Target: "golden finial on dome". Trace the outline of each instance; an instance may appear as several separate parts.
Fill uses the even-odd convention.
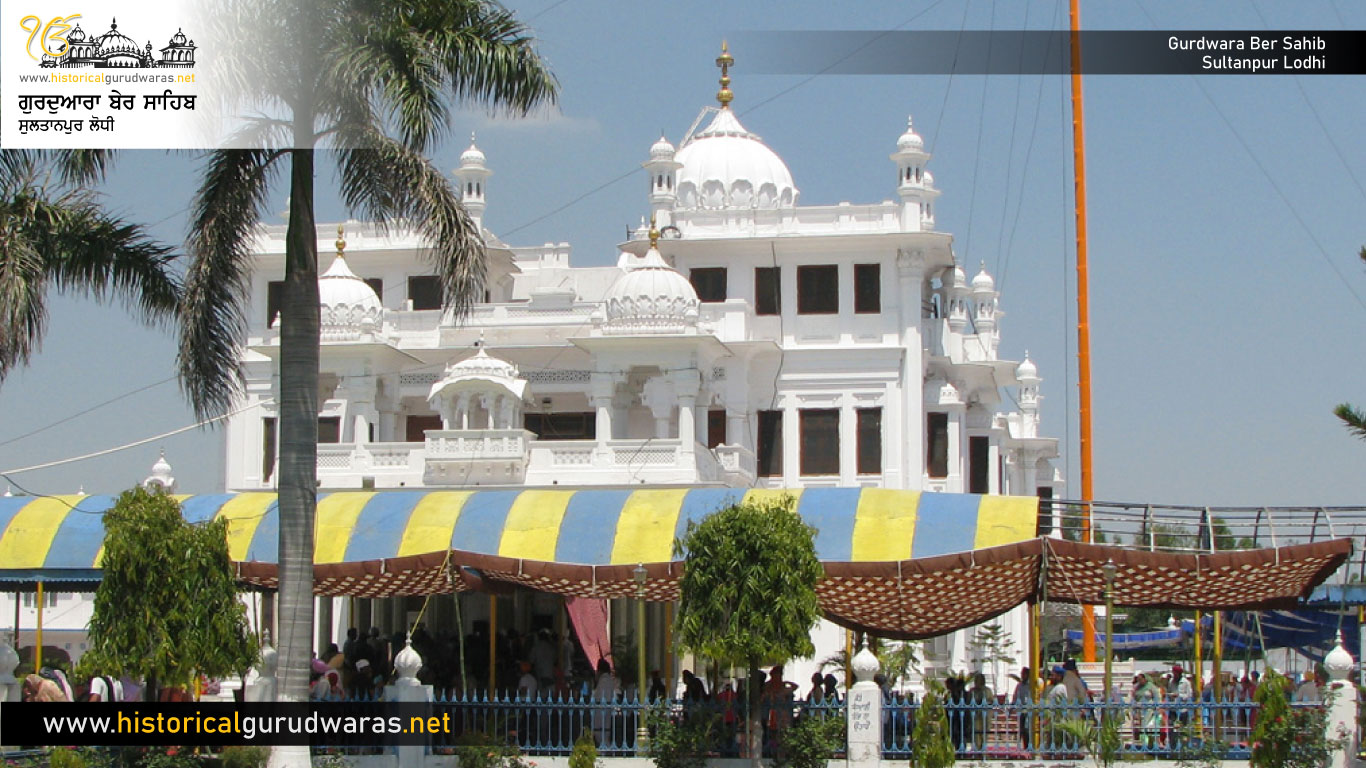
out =
[[[729,87],[731,82],[727,70],[734,65],[734,59],[728,52],[727,42],[723,39],[721,55],[715,60],[717,66],[721,68],[721,76],[720,80],[721,88],[717,95],[718,101],[723,109],[728,108],[730,103],[733,99],[733,94]]]
[[[344,250],[346,246],[346,242],[344,236],[344,224],[338,224],[337,229],[337,240],[335,241],[336,253],[337,257],[344,257]]]
[[[656,225],[656,218],[653,213],[650,220],[650,228],[648,232],[648,236],[651,249],[657,249],[658,241],[661,235],[659,230]]]

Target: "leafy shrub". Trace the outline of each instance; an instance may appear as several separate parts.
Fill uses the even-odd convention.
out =
[[[262,768],[268,759],[270,751],[264,747],[232,746],[223,749],[221,756],[223,768]]]
[[[704,709],[689,710],[681,721],[675,723],[666,704],[648,709],[647,722],[652,733],[649,745],[649,755],[658,768],[706,768],[707,754],[714,744],[717,724],[720,718],[719,713]]]
[[[951,768],[956,760],[955,746],[952,741],[944,700],[946,693],[944,686],[938,680],[930,679],[916,721],[912,739],[911,768]]]
[[[48,756],[48,762],[49,768],[86,768],[87,764],[85,757],[78,752],[67,748],[58,747],[52,750]]]
[[[806,715],[797,720],[780,734],[778,757],[773,761],[774,768],[824,768],[835,752],[845,745],[847,723],[842,716],[822,717],[818,715]]]
[[[1326,733],[1327,725],[1326,707],[1291,707],[1288,698],[1290,682],[1273,670],[1267,670],[1254,694],[1254,699],[1259,705],[1257,722],[1252,735],[1253,742],[1250,764],[1253,768],[1322,768],[1328,764],[1333,751],[1342,747],[1345,739],[1330,739]]]
[[[585,730],[575,742],[568,761],[569,768],[599,768],[598,752],[591,731]]]

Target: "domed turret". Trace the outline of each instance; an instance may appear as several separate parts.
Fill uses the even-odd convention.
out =
[[[185,45],[187,41],[182,29],[178,29],[177,33],[170,38],[170,45],[177,46]]]
[[[85,33],[78,23],[66,36],[68,43],[81,43],[85,41],[86,37]]]
[[[339,224],[336,256],[332,264],[324,274],[319,277],[319,293],[321,309],[321,337],[323,341],[354,341],[378,331],[382,325],[384,311],[380,299],[369,285],[350,270],[344,256],[345,243],[343,226]]]
[[[174,493],[177,487],[176,481],[172,473],[172,467],[166,459],[164,450],[162,450],[157,461],[153,464],[151,475],[144,480],[142,484],[145,488],[163,490],[168,493]]]
[[[906,232],[932,229],[933,219],[931,202],[939,193],[933,189],[932,176],[925,167],[931,156],[925,151],[923,138],[914,130],[912,118],[908,116],[905,130],[897,140],[897,150],[888,157],[896,164],[898,173],[897,190],[902,203],[902,227]]]
[[[493,174],[485,165],[485,154],[475,145],[475,135],[471,133],[471,146],[460,155],[460,166],[452,172],[458,183],[462,204],[473,220],[477,228],[482,231],[482,216],[486,209],[485,186],[487,179]]]
[[[650,151],[651,160],[672,160],[675,154],[675,148],[662,134],[659,139],[651,146]]]
[[[908,116],[906,130],[898,139],[897,146],[899,152],[921,152],[924,148],[924,144],[923,140],[914,130],[911,116]]]
[[[1041,380],[1038,378],[1036,365],[1030,360],[1028,352],[1026,350],[1024,359],[1016,368],[1015,375],[1022,385],[1029,383],[1037,383]]]
[[[979,273],[975,275],[972,281],[972,287],[974,294],[982,294],[994,292],[994,280],[987,271],[983,260],[980,267]]]
[[[728,69],[734,61],[723,45],[723,55],[716,60],[723,72],[718,100],[722,106],[709,125],[693,136],[678,150],[675,159],[682,167],[678,174],[678,204],[683,209],[765,209],[788,208],[795,206],[799,194],[788,168],[781,158],[756,135],[746,130],[729,107],[733,95],[729,87]]]
[[[649,183],[649,197],[652,214],[661,218],[667,223],[672,223],[671,212],[677,200],[676,174],[682,166],[676,159],[675,147],[663,135],[650,147],[650,160],[641,165],[648,173]]]
[[[605,319],[602,332],[614,335],[650,334],[680,334],[696,327],[700,303],[696,292],[690,282],[664,261],[657,248],[659,233],[652,222],[650,233],[650,248],[640,265],[618,278],[607,292],[605,299]]]

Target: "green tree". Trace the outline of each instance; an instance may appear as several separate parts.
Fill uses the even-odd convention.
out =
[[[910,764],[914,768],[949,768],[955,763],[956,755],[944,704],[946,693],[943,684],[936,679],[930,679],[917,714],[913,733]]]
[[[174,259],[169,249],[154,242],[141,227],[127,223],[105,211],[98,196],[89,187],[103,178],[109,154],[95,150],[44,151],[0,149],[0,383],[13,368],[27,363],[40,346],[48,321],[47,296],[51,290],[81,293],[100,300],[118,296],[148,323],[166,322],[174,318],[182,289],[169,263]]]
[[[91,673],[142,678],[153,698],[161,687],[188,688],[197,674],[215,677],[244,673],[256,659],[255,643],[248,630],[245,606],[239,601],[227,544],[227,520],[192,525],[183,519],[178,502],[164,492],[135,488],[123,493],[103,518],[106,531],[101,565],[103,577],[95,596],[93,613],[89,626],[90,648],[81,659],[81,666]]]
[[[763,663],[781,663],[790,658],[815,653],[809,632],[821,614],[815,587],[825,574],[814,547],[815,531],[796,514],[794,499],[785,496],[777,500],[740,503],[713,513],[698,523],[690,523],[683,537],[675,542],[675,554],[685,556],[675,637],[682,648],[728,665],[753,670]],[[748,727],[757,719],[757,691],[750,691]],[[751,749],[751,759],[757,764],[759,755]]]
[[[280,698],[293,701],[306,699],[313,624],[312,565],[314,538],[320,325],[314,187],[318,153],[335,162],[342,199],[351,210],[384,226],[399,220],[421,236],[448,305],[460,313],[475,299],[483,277],[483,243],[447,178],[423,154],[447,130],[453,100],[519,114],[554,100],[557,84],[535,51],[527,29],[507,9],[486,0],[332,0],[318,4],[289,0],[222,3],[211,16],[223,56],[224,90],[235,95],[229,114],[256,114],[238,134],[239,143],[262,148],[210,152],[193,206],[178,362],[184,387],[201,416],[226,413],[240,394],[239,353],[246,323],[244,309],[250,290],[253,234],[265,210],[271,181],[287,166],[289,196],[279,367],[279,603]],[[293,760],[306,761],[307,751],[293,750]],[[278,751],[271,762],[287,761]]]
[[[978,627],[969,644],[974,653],[974,660],[978,665],[991,664],[993,679],[998,678],[998,663],[1003,662],[1012,662],[1015,657],[1015,645],[1013,640],[999,623],[994,622]]]

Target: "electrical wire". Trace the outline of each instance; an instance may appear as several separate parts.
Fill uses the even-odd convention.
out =
[[[113,403],[175,380],[174,375],[161,380],[124,393],[91,406],[86,409],[34,430],[0,442],[1,447],[35,435],[69,422]]]

